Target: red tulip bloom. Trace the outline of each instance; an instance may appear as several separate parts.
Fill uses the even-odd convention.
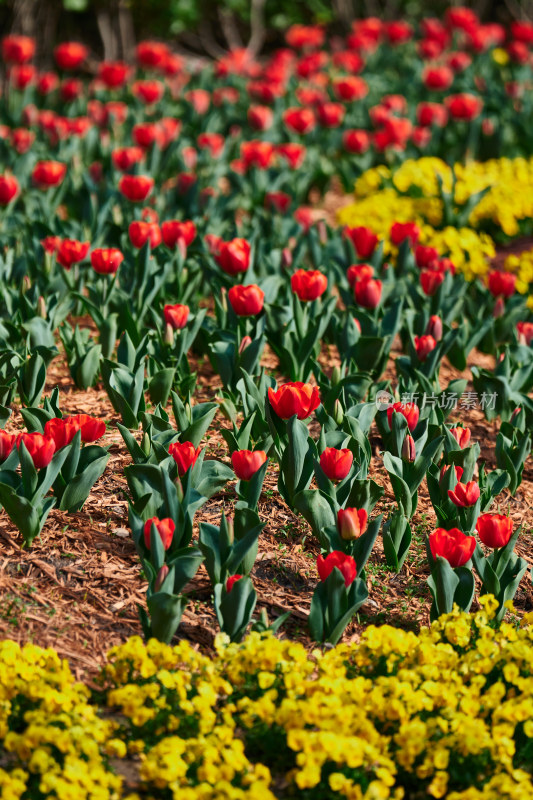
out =
[[[115,274],[124,259],[124,256],[121,251],[115,248],[97,248],[91,254],[91,263],[94,270],[100,274]]]
[[[238,316],[256,316],[262,311],[264,304],[264,292],[254,283],[249,285],[237,285],[230,288],[228,292],[228,298],[233,309]]]
[[[356,281],[372,278],[374,274],[374,268],[369,264],[356,264],[349,267],[347,271],[347,277],[350,287],[354,288]]]
[[[148,105],[158,102],[162,99],[165,90],[165,86],[161,81],[155,80],[139,80],[134,82],[131,88],[133,95]]]
[[[2,39],[2,58],[6,63],[17,64],[22,64],[31,60],[35,54],[36,44],[33,38],[26,36],[9,35]]]
[[[446,530],[442,528],[438,528],[429,535],[429,543],[431,552],[434,559],[440,556],[446,559],[452,568],[456,568],[465,565],[472,556],[476,546],[476,542],[475,537],[466,535],[457,528]]]
[[[443,326],[441,318],[437,315],[433,315],[429,318],[425,333],[425,334],[433,337],[436,342],[440,341],[442,338],[443,330]]]
[[[11,84],[17,89],[21,91],[31,84],[35,80],[37,72],[35,67],[31,64],[22,64],[20,65],[16,65],[11,67],[8,72],[8,76]]]
[[[0,206],[6,206],[15,198],[19,191],[19,184],[16,178],[11,175],[0,175]]]
[[[134,221],[130,223],[128,231],[130,240],[134,248],[141,249],[148,241],[150,244],[150,248],[155,249],[161,242],[162,238],[161,229],[157,223],[141,221]]]
[[[208,150],[210,154],[213,158],[218,158],[223,152],[225,144],[225,139],[221,134],[215,133],[206,133],[208,132],[200,134],[197,138],[197,144],[199,149],[204,150]]]
[[[268,130],[272,126],[274,118],[274,112],[267,106],[254,105],[249,107],[247,114],[248,121],[253,130],[262,131]]]
[[[353,463],[353,453],[348,448],[338,449],[331,447],[326,447],[321,455],[319,463],[322,470],[328,479],[332,481],[342,481],[349,473]]]
[[[83,261],[89,252],[90,242],[82,242],[72,239],[66,239],[61,241],[57,250],[57,261],[68,270],[71,268],[73,264]]]
[[[435,349],[437,343],[432,335],[424,335],[422,336],[415,336],[414,339],[415,348],[417,357],[421,362],[425,361],[430,353]]]
[[[513,523],[510,517],[495,513],[487,513],[479,516],[475,526],[482,543],[491,548],[498,548],[505,547],[511,538],[513,533]]]
[[[177,442],[170,445],[168,450],[169,454],[177,464],[179,478],[185,475],[189,468],[193,467],[201,451],[200,447],[195,449],[193,444],[190,442]]]
[[[9,434],[4,430],[0,430],[0,463],[3,463],[11,452],[16,444],[17,436]]]
[[[312,270],[306,271],[299,268],[291,277],[291,286],[292,290],[298,297],[302,301],[312,301],[318,298],[326,291],[328,282],[326,276],[318,270]]]
[[[494,270],[489,273],[488,278],[488,288],[493,297],[505,297],[507,298],[513,295],[515,291],[516,275],[511,273]]]
[[[469,428],[461,426],[457,426],[448,430],[453,436],[455,438],[461,449],[463,449],[468,446],[471,436],[471,432]]]
[[[372,309],[376,308],[380,304],[382,289],[382,282],[379,280],[371,278],[366,278],[356,282],[354,289],[355,302],[363,308]]]
[[[411,435],[407,435],[404,440],[402,445],[401,454],[402,459],[408,462],[413,463],[416,458],[416,446],[413,438]]]
[[[240,147],[241,158],[244,165],[245,171],[252,167],[256,167],[259,169],[267,169],[271,164],[275,154],[275,147],[272,143],[268,142],[254,140],[249,142],[243,142]]]
[[[337,79],[333,83],[333,90],[336,96],[341,100],[348,102],[352,102],[364,98],[368,93],[368,84],[363,78],[352,75]]]
[[[72,415],[65,418],[65,422],[74,424],[77,429],[81,430],[81,440],[85,443],[91,443],[101,438],[106,433],[106,426],[104,421],[96,418],[84,413],[81,413],[76,415]]]
[[[384,30],[390,44],[394,46],[405,43],[411,39],[413,35],[413,28],[409,23],[402,20],[396,20],[385,24]]]
[[[430,126],[443,127],[446,125],[448,118],[448,113],[446,108],[443,104],[426,102],[424,103],[419,103],[417,107],[417,121],[419,125],[428,127]]]
[[[215,259],[223,271],[230,275],[235,275],[247,271],[250,264],[250,257],[251,247],[248,241],[242,238],[236,238],[228,242],[221,242],[218,255],[215,255]]]
[[[183,221],[175,220],[169,220],[162,223],[161,228],[162,237],[165,244],[170,250],[182,243],[185,248],[193,242],[196,236],[196,227],[193,221],[187,220]]]
[[[67,170],[67,165],[56,161],[39,161],[35,166],[32,173],[32,180],[35,186],[41,189],[47,189],[58,185],[62,183],[65,177]]]
[[[140,66],[146,69],[154,68],[159,69],[163,68],[170,54],[167,45],[157,41],[144,40],[146,41],[139,42],[136,48],[136,57]]]
[[[309,108],[303,108],[293,107],[286,110],[283,114],[283,121],[287,128],[295,133],[304,134],[310,132],[315,126],[316,121],[314,112]]]
[[[391,227],[390,232],[390,238],[392,243],[397,246],[401,245],[406,239],[409,240],[411,246],[414,247],[417,243],[420,236],[420,229],[416,223],[412,222],[394,222]]]
[[[297,143],[288,143],[284,144],[279,144],[276,149],[277,153],[288,162],[289,167],[292,169],[297,169],[301,167],[305,158],[306,153],[306,149],[304,145]]]
[[[59,78],[57,74],[53,72],[47,72],[39,75],[37,83],[37,90],[41,95],[45,96],[55,90],[59,85]]]
[[[48,236],[41,240],[40,242],[45,252],[53,256],[57,251],[61,243],[61,238],[57,236]]]
[[[426,269],[421,271],[420,276],[420,282],[423,292],[428,296],[433,296],[436,292],[439,286],[443,283],[445,276],[445,272]]]
[[[434,247],[421,245],[417,245],[415,249],[415,260],[418,267],[421,268],[430,267],[438,258],[438,251]]]
[[[235,575],[230,576],[227,578],[225,588],[227,593],[230,593],[235,583],[245,576],[239,574],[235,574]]]
[[[353,228],[345,227],[343,233],[352,241],[359,258],[363,259],[367,259],[372,255],[378,244],[378,236],[368,227],[361,226]]]
[[[360,129],[351,129],[345,131],[343,134],[343,147],[348,153],[359,154],[363,154],[369,149],[371,141],[370,136],[367,131]]]
[[[450,67],[446,66],[439,66],[437,67],[429,67],[424,70],[423,77],[424,84],[428,89],[441,91],[449,89],[453,82],[454,78],[454,73]]]
[[[235,473],[239,480],[249,481],[253,476],[262,466],[267,461],[267,453],[262,451],[239,450],[241,451],[234,451],[231,455],[232,465]]]
[[[133,126],[132,133],[132,138],[136,145],[146,150],[150,149],[153,146],[161,148],[164,142],[164,133],[158,124],[149,122],[147,123],[139,123]]]
[[[519,342],[528,346],[530,345],[533,340],[533,323],[531,322],[521,321],[517,323],[517,331]]]
[[[69,444],[73,439],[79,427],[67,418],[54,418],[46,421],[44,428],[44,435],[54,441],[56,451]]]
[[[141,161],[144,157],[144,152],[141,147],[133,146],[127,147],[114,149],[111,153],[111,159],[114,167],[124,172],[130,170],[133,166]]]
[[[265,196],[265,208],[271,209],[275,212],[282,214],[286,214],[289,210],[293,198],[289,194],[280,191],[281,192],[267,192]]]
[[[341,103],[327,102],[318,106],[317,113],[320,124],[324,127],[329,128],[337,128],[342,124],[345,114],[345,108]]]
[[[333,551],[324,558],[321,554],[317,559],[317,568],[319,575],[321,581],[325,581],[329,576],[334,568],[338,568],[344,578],[346,587],[351,586],[357,575],[357,570],[355,561],[352,556],[347,555],[341,551]]]
[[[161,520],[157,517],[153,517],[146,521],[144,527],[144,539],[146,547],[150,550],[151,540],[151,535],[152,525],[155,526],[159,534],[165,550],[168,550],[172,543],[174,531],[175,531],[175,522],[170,518],[165,518]]]
[[[452,95],[446,98],[444,102],[452,118],[456,120],[465,121],[471,121],[480,115],[483,105],[483,101],[479,97],[466,93]]]
[[[123,62],[104,61],[100,64],[98,72],[98,77],[108,89],[114,89],[122,87],[125,83],[128,77],[130,70],[129,66]]]
[[[196,89],[190,91],[185,94],[185,99],[190,103],[197,114],[202,115],[208,111],[211,99],[210,94],[206,89]]]
[[[448,495],[451,501],[458,507],[470,507],[475,505],[480,496],[480,489],[478,484],[474,481],[468,481],[466,484],[458,482],[453,490],[448,490]]]
[[[46,467],[51,461],[56,449],[54,440],[50,437],[37,433],[24,433],[17,436],[17,447],[20,447],[21,441],[25,445],[36,469],[40,469]]]
[[[82,44],[78,42],[65,42],[54,48],[54,58],[58,67],[63,70],[73,70],[79,68],[88,56],[88,49]]]
[[[168,304],[164,306],[163,313],[165,321],[174,330],[182,329],[186,326],[189,314],[189,306],[180,304],[170,305]]]
[[[397,402],[387,408],[387,418],[389,426],[392,428],[392,416],[394,412],[402,414],[406,418],[409,431],[412,433],[415,429],[418,423],[419,417],[419,409],[417,405],[413,403],[405,403]]]
[[[464,471],[462,467],[458,466],[454,466],[455,473],[457,482],[461,481],[462,476]],[[451,467],[453,465],[446,465],[441,468],[439,479],[439,484],[443,480],[446,473]]]
[[[130,175],[124,175],[120,178],[119,185],[119,190],[123,196],[132,202],[141,202],[145,200],[152,191],[154,186],[154,181],[152,177],[140,175],[138,176]]]
[[[271,388],[268,389],[268,399],[275,413],[282,419],[286,420],[295,415],[301,420],[307,419],[320,404],[320,396],[317,388],[307,383],[299,382],[293,382],[285,384],[275,391]]]

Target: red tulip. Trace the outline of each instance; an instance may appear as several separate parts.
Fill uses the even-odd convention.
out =
[[[419,103],[416,111],[418,125],[430,127],[428,126],[445,127],[448,117],[448,112],[444,105],[437,103],[424,102],[426,103]]]
[[[235,275],[242,272],[246,272],[250,264],[250,256],[251,248],[249,242],[242,238],[236,238],[228,242],[221,242],[218,254],[214,258],[223,271],[230,275]]]
[[[408,424],[408,428],[411,433],[414,431],[418,423],[419,417],[419,409],[417,405],[413,403],[405,403],[397,402],[387,408],[387,418],[389,426],[392,428],[392,416],[394,412],[402,414],[406,419]]]
[[[81,81],[74,78],[64,80],[61,84],[60,91],[61,99],[65,102],[71,102],[79,97],[81,97],[83,93],[83,85]]]
[[[17,437],[18,436],[9,434],[4,430],[0,430],[0,463],[4,462],[13,449],[16,443]]]
[[[518,338],[520,343],[525,344],[529,346],[533,340],[533,322],[521,321],[517,323],[517,328]]]
[[[476,542],[475,537],[466,535],[457,528],[446,530],[442,528],[438,528],[429,535],[429,543],[431,552],[434,559],[440,556],[448,561],[451,567],[454,568],[465,565],[472,556],[476,546]]]
[[[111,152],[111,158],[114,166],[121,171],[128,171],[136,164],[140,162],[144,157],[144,152],[141,147],[132,146],[128,147],[118,148]]]
[[[428,296],[433,296],[436,292],[438,288],[443,282],[446,274],[442,271],[438,271],[426,269],[421,271],[420,276],[420,282],[423,292]]]
[[[292,290],[298,297],[302,301],[312,301],[318,298],[326,291],[328,282],[326,276],[318,270],[312,270],[306,271],[299,268],[291,277],[291,286]]]
[[[297,133],[304,134],[312,130],[315,126],[315,121],[316,123],[314,112],[309,108],[303,108],[293,107],[286,110],[283,114],[283,121],[287,128],[292,131]]]
[[[146,176],[123,175],[120,179],[118,187],[123,196],[132,202],[141,202],[145,200],[152,191],[154,187],[154,182],[153,178]]]
[[[275,148],[272,143],[263,141],[252,141],[248,142],[243,142],[240,147],[241,158],[245,171],[252,167],[256,167],[259,169],[267,169],[271,164],[275,155]]]
[[[98,78],[104,83],[107,88],[112,89],[119,88],[124,85],[128,77],[130,70],[129,66],[123,62],[104,61],[100,63],[98,71]]]
[[[517,276],[511,273],[494,270],[489,273],[488,278],[488,288],[493,297],[509,297],[513,295],[515,291],[515,287]]]
[[[411,435],[407,435],[404,440],[402,446],[401,455],[402,459],[410,463],[414,462],[416,458],[416,448],[414,440]]]
[[[299,382],[285,383],[276,392],[271,388],[268,389],[268,399],[275,413],[282,419],[286,420],[295,415],[301,420],[308,418],[312,413],[320,404],[320,398],[317,387],[314,387],[307,383]]]
[[[254,283],[249,285],[237,285],[230,288],[228,292],[228,298],[233,309],[238,316],[256,316],[262,311],[264,303],[264,292]]]
[[[414,336],[414,343],[417,357],[421,362],[425,361],[430,353],[435,349],[437,343],[432,335]]]
[[[443,326],[441,318],[437,315],[433,315],[429,318],[425,333],[425,334],[433,337],[436,342],[440,341],[442,339],[443,331]]]
[[[35,39],[27,36],[10,35],[2,38],[2,58],[7,63],[18,64],[22,64],[31,60],[35,53],[36,46]]]
[[[194,241],[196,235],[196,227],[193,221],[187,220],[183,221],[175,220],[169,220],[162,223],[161,227],[162,237],[165,244],[169,249],[174,249],[181,241],[186,248]]]
[[[416,265],[420,268],[431,268],[432,264],[438,259],[438,251],[434,247],[421,245],[417,245],[415,248],[415,257]]]
[[[0,206],[6,206],[15,198],[19,191],[19,184],[16,178],[11,175],[5,174],[0,176]]]
[[[361,226],[354,228],[344,227],[344,235],[351,239],[359,258],[364,259],[370,258],[377,246],[379,240],[377,235],[368,227]]]
[[[350,286],[353,288],[358,280],[362,280],[372,278],[374,274],[374,268],[369,264],[356,264],[349,267],[347,271],[347,278]]]
[[[344,149],[349,153],[358,154],[363,154],[369,149],[371,141],[369,133],[367,131],[360,129],[351,129],[344,132],[342,140]]]
[[[190,442],[177,442],[170,445],[168,449],[169,454],[173,458],[177,465],[179,478],[180,477],[184,476],[189,469],[194,465],[201,451],[200,447],[195,449],[193,444]]]
[[[230,593],[235,583],[239,580],[245,576],[238,574],[234,574],[236,575],[229,576],[226,581],[226,585],[225,588],[227,593]]]
[[[81,432],[81,440],[85,443],[91,443],[101,438],[106,433],[106,426],[104,421],[83,413],[75,415],[69,416],[65,420],[75,425]]]
[[[483,102],[480,98],[468,93],[462,93],[445,98],[445,104],[452,118],[457,120],[466,121],[471,121],[480,115],[483,106]]]
[[[138,43],[136,47],[136,57],[140,66],[146,69],[157,68],[162,69],[169,55],[169,51],[167,45],[156,41],[145,40]]]
[[[54,418],[46,421],[44,428],[44,435],[54,441],[56,451],[69,444],[73,439],[79,427],[67,418]]]
[[[139,123],[133,126],[132,133],[132,137],[135,144],[145,150],[149,149],[153,146],[160,148],[162,148],[164,141],[164,134],[159,124],[149,122],[145,123]]]
[[[267,192],[265,195],[265,207],[274,211],[280,214],[286,214],[289,210],[292,200],[292,196],[284,192]]]
[[[39,161],[35,166],[32,173],[32,181],[38,188],[45,189],[59,185],[64,180],[67,170],[67,165],[56,161]]]
[[[341,100],[348,102],[352,102],[364,98],[368,93],[368,84],[363,78],[351,75],[353,76],[346,76],[333,81],[333,90],[336,96]]]
[[[401,20],[396,20],[385,24],[385,33],[391,45],[397,45],[402,44],[411,39],[413,35],[413,28],[408,22]]]
[[[478,484],[474,481],[469,481],[465,484],[458,482],[453,490],[448,490],[448,495],[451,501],[458,507],[469,507],[475,505],[480,496],[480,489]]]
[[[235,473],[239,480],[249,481],[253,476],[262,466],[267,461],[267,453],[262,451],[239,450],[241,451],[234,451],[231,455],[232,465]]]
[[[453,82],[454,78],[454,73],[450,67],[443,65],[444,66],[433,67],[429,67],[425,69],[422,77],[424,84],[428,89],[437,90],[445,90],[449,89]]]
[[[464,471],[462,467],[458,466],[454,466],[455,473],[458,483],[461,479]],[[446,465],[442,467],[440,472],[439,483],[442,482],[446,473],[451,467],[451,465]]]
[[[22,91],[35,80],[37,72],[35,67],[31,64],[23,64],[17,65],[11,67],[8,72],[8,76],[11,83],[16,89]]]
[[[382,289],[382,282],[379,280],[371,278],[366,278],[356,282],[354,289],[355,302],[363,308],[372,309],[376,308],[380,304]]]
[[[487,513],[479,516],[475,526],[482,543],[491,548],[498,548],[505,547],[511,538],[513,533],[513,523],[510,517],[495,513]]]
[[[221,134],[213,133],[206,133],[208,132],[200,134],[197,138],[197,144],[200,150],[208,150],[213,158],[218,158],[223,152],[225,144],[225,139]]]
[[[17,447],[23,442],[31,458],[36,469],[45,468],[51,461],[56,449],[54,440],[50,436],[45,436],[39,433],[24,433],[17,436]]]
[[[270,128],[273,124],[274,114],[272,110],[267,106],[254,105],[249,107],[247,114],[248,122],[254,130],[260,131],[264,131]]]
[[[288,143],[284,144],[279,144],[276,149],[277,153],[287,161],[290,168],[294,170],[302,166],[306,153],[306,149],[304,145],[297,143]]]
[[[193,106],[194,110],[197,114],[202,115],[208,111],[210,103],[210,93],[204,89],[196,89],[190,91],[185,94],[185,99]]]
[[[165,322],[175,330],[184,328],[187,323],[189,312],[189,306],[180,304],[170,305],[166,304],[164,307],[163,311]]]
[[[420,229],[416,223],[412,222],[394,222],[391,227],[390,232],[390,237],[391,241],[394,245],[398,246],[408,239],[412,248],[416,245],[420,236]]]
[[[146,547],[150,550],[151,540],[151,535],[152,525],[155,526],[159,534],[165,550],[168,550],[172,543],[174,531],[175,531],[175,522],[170,518],[165,518],[161,520],[157,517],[153,517],[146,521],[144,527],[144,539]]]
[[[164,94],[165,86],[161,81],[155,80],[136,80],[131,87],[132,94],[143,102],[149,105],[160,101]]]
[[[90,242],[82,242],[72,239],[66,239],[61,241],[57,250],[57,261],[68,270],[72,267],[73,264],[83,261],[89,252]]]
[[[160,227],[157,223],[141,221],[134,221],[130,223],[128,231],[130,240],[134,248],[141,249],[148,241],[150,244],[150,248],[155,249],[161,242],[162,236]]]
[[[88,49],[82,44],[78,42],[65,42],[54,48],[54,58],[57,65],[60,69],[67,70],[73,70],[79,68],[88,56]]]
[[[35,133],[24,128],[17,128],[12,131],[10,139],[11,143],[18,154],[23,154],[31,148],[35,139]]]
[[[338,449],[331,447],[325,448],[320,457],[320,467],[328,479],[332,481],[342,481],[349,473],[353,463],[353,453],[348,448]]]
[[[471,436],[471,432],[469,428],[461,426],[457,426],[448,430],[453,436],[455,438],[461,449],[463,449],[468,446]]]
[[[53,255],[56,253],[61,243],[61,238],[57,236],[48,236],[41,240],[40,242],[44,249],[47,254]]]
[[[357,575],[357,570],[355,561],[352,556],[347,555],[341,551],[333,551],[324,558],[321,554],[317,559],[317,568],[319,575],[321,581],[325,581],[329,576],[335,567],[343,574],[346,588],[354,581]]]
[[[94,270],[100,274],[115,274],[124,259],[124,256],[121,251],[115,248],[97,248],[91,254],[91,263]]]
[[[341,125],[345,115],[345,109],[343,105],[339,103],[327,102],[318,106],[317,112],[319,121],[322,126],[328,128],[336,128]]]

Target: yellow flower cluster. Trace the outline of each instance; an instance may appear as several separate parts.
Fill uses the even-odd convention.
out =
[[[523,293],[527,291],[530,283],[533,283],[533,248],[516,255],[509,255],[506,259],[504,265],[505,270],[509,272],[516,273],[517,277],[516,287],[519,292]]]
[[[184,641],[174,647],[151,640],[146,646],[137,636],[111,651],[100,678],[107,702],[98,714],[96,703],[53,652],[7,643],[0,645],[0,709],[5,753],[0,770],[0,800],[63,798],[149,800],[272,800],[280,798],[371,800],[405,800],[410,796],[463,800],[519,800],[533,796],[533,642],[532,615],[525,615],[521,629],[510,623],[493,624],[497,601],[483,596],[481,610],[471,615],[456,610],[417,635],[387,626],[369,626],[359,642],[310,653],[301,644],[254,632],[241,644],[231,644],[223,634],[217,638],[214,658],[201,655]],[[137,776],[134,792],[125,790],[105,759],[113,755],[118,771]]]
[[[494,242],[485,231],[497,229],[511,238],[519,235],[524,222],[530,223],[533,218],[533,158],[499,159],[450,166],[438,158],[429,157],[416,160],[407,160],[394,172],[382,165],[364,172],[355,183],[355,202],[341,209],[338,214],[339,223],[352,227],[367,225],[386,240],[386,253],[395,252],[387,240],[391,224],[395,221],[416,221],[423,229],[421,243],[436,247],[440,255],[450,257],[457,267],[469,280],[488,271],[488,261],[495,253]],[[520,291],[527,292],[524,280],[519,282]],[[452,226],[459,219],[457,227]]]

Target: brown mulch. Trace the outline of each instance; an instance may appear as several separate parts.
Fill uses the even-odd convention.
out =
[[[115,424],[118,420],[103,389],[75,390],[62,357],[52,363],[48,375],[47,394],[57,385],[61,391],[60,408],[67,413],[89,412],[111,423],[102,443],[109,446],[111,457],[105,473],[96,484],[82,512],[71,514],[52,510],[43,531],[29,551],[21,547],[22,539],[3,511],[0,515],[0,637],[54,648],[67,659],[78,677],[96,672],[109,648],[141,632],[136,604],[144,605],[146,587],[127,523],[127,486],[122,469],[131,461]],[[292,513],[277,493],[277,474],[274,466],[269,470],[259,506],[260,518],[268,524],[260,538],[259,555],[251,575],[258,594],[258,610],[265,608],[271,620],[287,610],[292,613],[284,628],[285,634],[310,645],[306,621],[317,576],[315,562],[319,549],[303,519]],[[387,623],[416,630],[429,622],[429,594],[425,581],[427,575],[424,536],[434,525],[434,515],[425,487],[421,487],[418,508],[413,520],[413,541],[409,558],[399,576],[387,571],[380,539],[368,564],[369,599],[345,633],[347,640],[356,639],[368,622]],[[178,635],[209,652],[217,629],[208,577],[202,566],[186,592],[190,597]],[[533,524],[533,468],[530,460],[524,471],[524,481],[514,499],[505,492],[499,506],[525,527],[518,550],[531,564],[531,531]],[[490,469],[495,467],[493,454],[497,423],[487,423],[480,409],[456,410],[454,418],[470,426]],[[380,439],[372,434],[373,456],[370,475],[386,489],[376,512],[389,510],[394,497],[379,455]],[[198,514],[196,521],[219,522],[222,509],[230,507],[234,495],[231,485],[210,500]],[[219,430],[230,423],[219,412],[206,440],[210,455],[228,461],[227,448]],[[213,399],[221,389],[207,360],[199,365],[198,401]],[[516,606],[519,612],[533,608],[530,577],[526,577],[517,595]],[[325,347],[321,359],[324,369],[331,370],[338,361],[334,347]],[[460,374],[445,363],[441,373],[443,386]],[[473,352],[470,362],[492,367],[492,358]],[[275,369],[276,359],[267,351],[263,363],[270,370]],[[399,353],[394,351],[385,377],[394,377],[392,359]],[[15,413],[11,425],[22,427],[21,415]]]

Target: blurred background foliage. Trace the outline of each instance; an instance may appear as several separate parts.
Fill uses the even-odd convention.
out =
[[[476,0],[464,3],[451,3],[444,0],[432,0],[430,5],[424,0],[290,0],[158,0],[0,0],[0,28],[2,34],[15,33],[35,36],[44,64],[56,42],[71,39],[82,40],[91,47],[96,56],[108,58],[129,58],[137,41],[150,38],[173,40],[178,50],[216,57],[224,50],[247,46],[252,42],[254,53],[283,44],[283,35],[289,26],[296,23],[328,25],[333,33],[344,34],[356,18],[375,16],[388,20],[403,17],[413,22],[425,16],[441,17],[449,5],[467,5],[477,12],[482,21],[508,22],[512,18],[533,20],[533,0]]]

